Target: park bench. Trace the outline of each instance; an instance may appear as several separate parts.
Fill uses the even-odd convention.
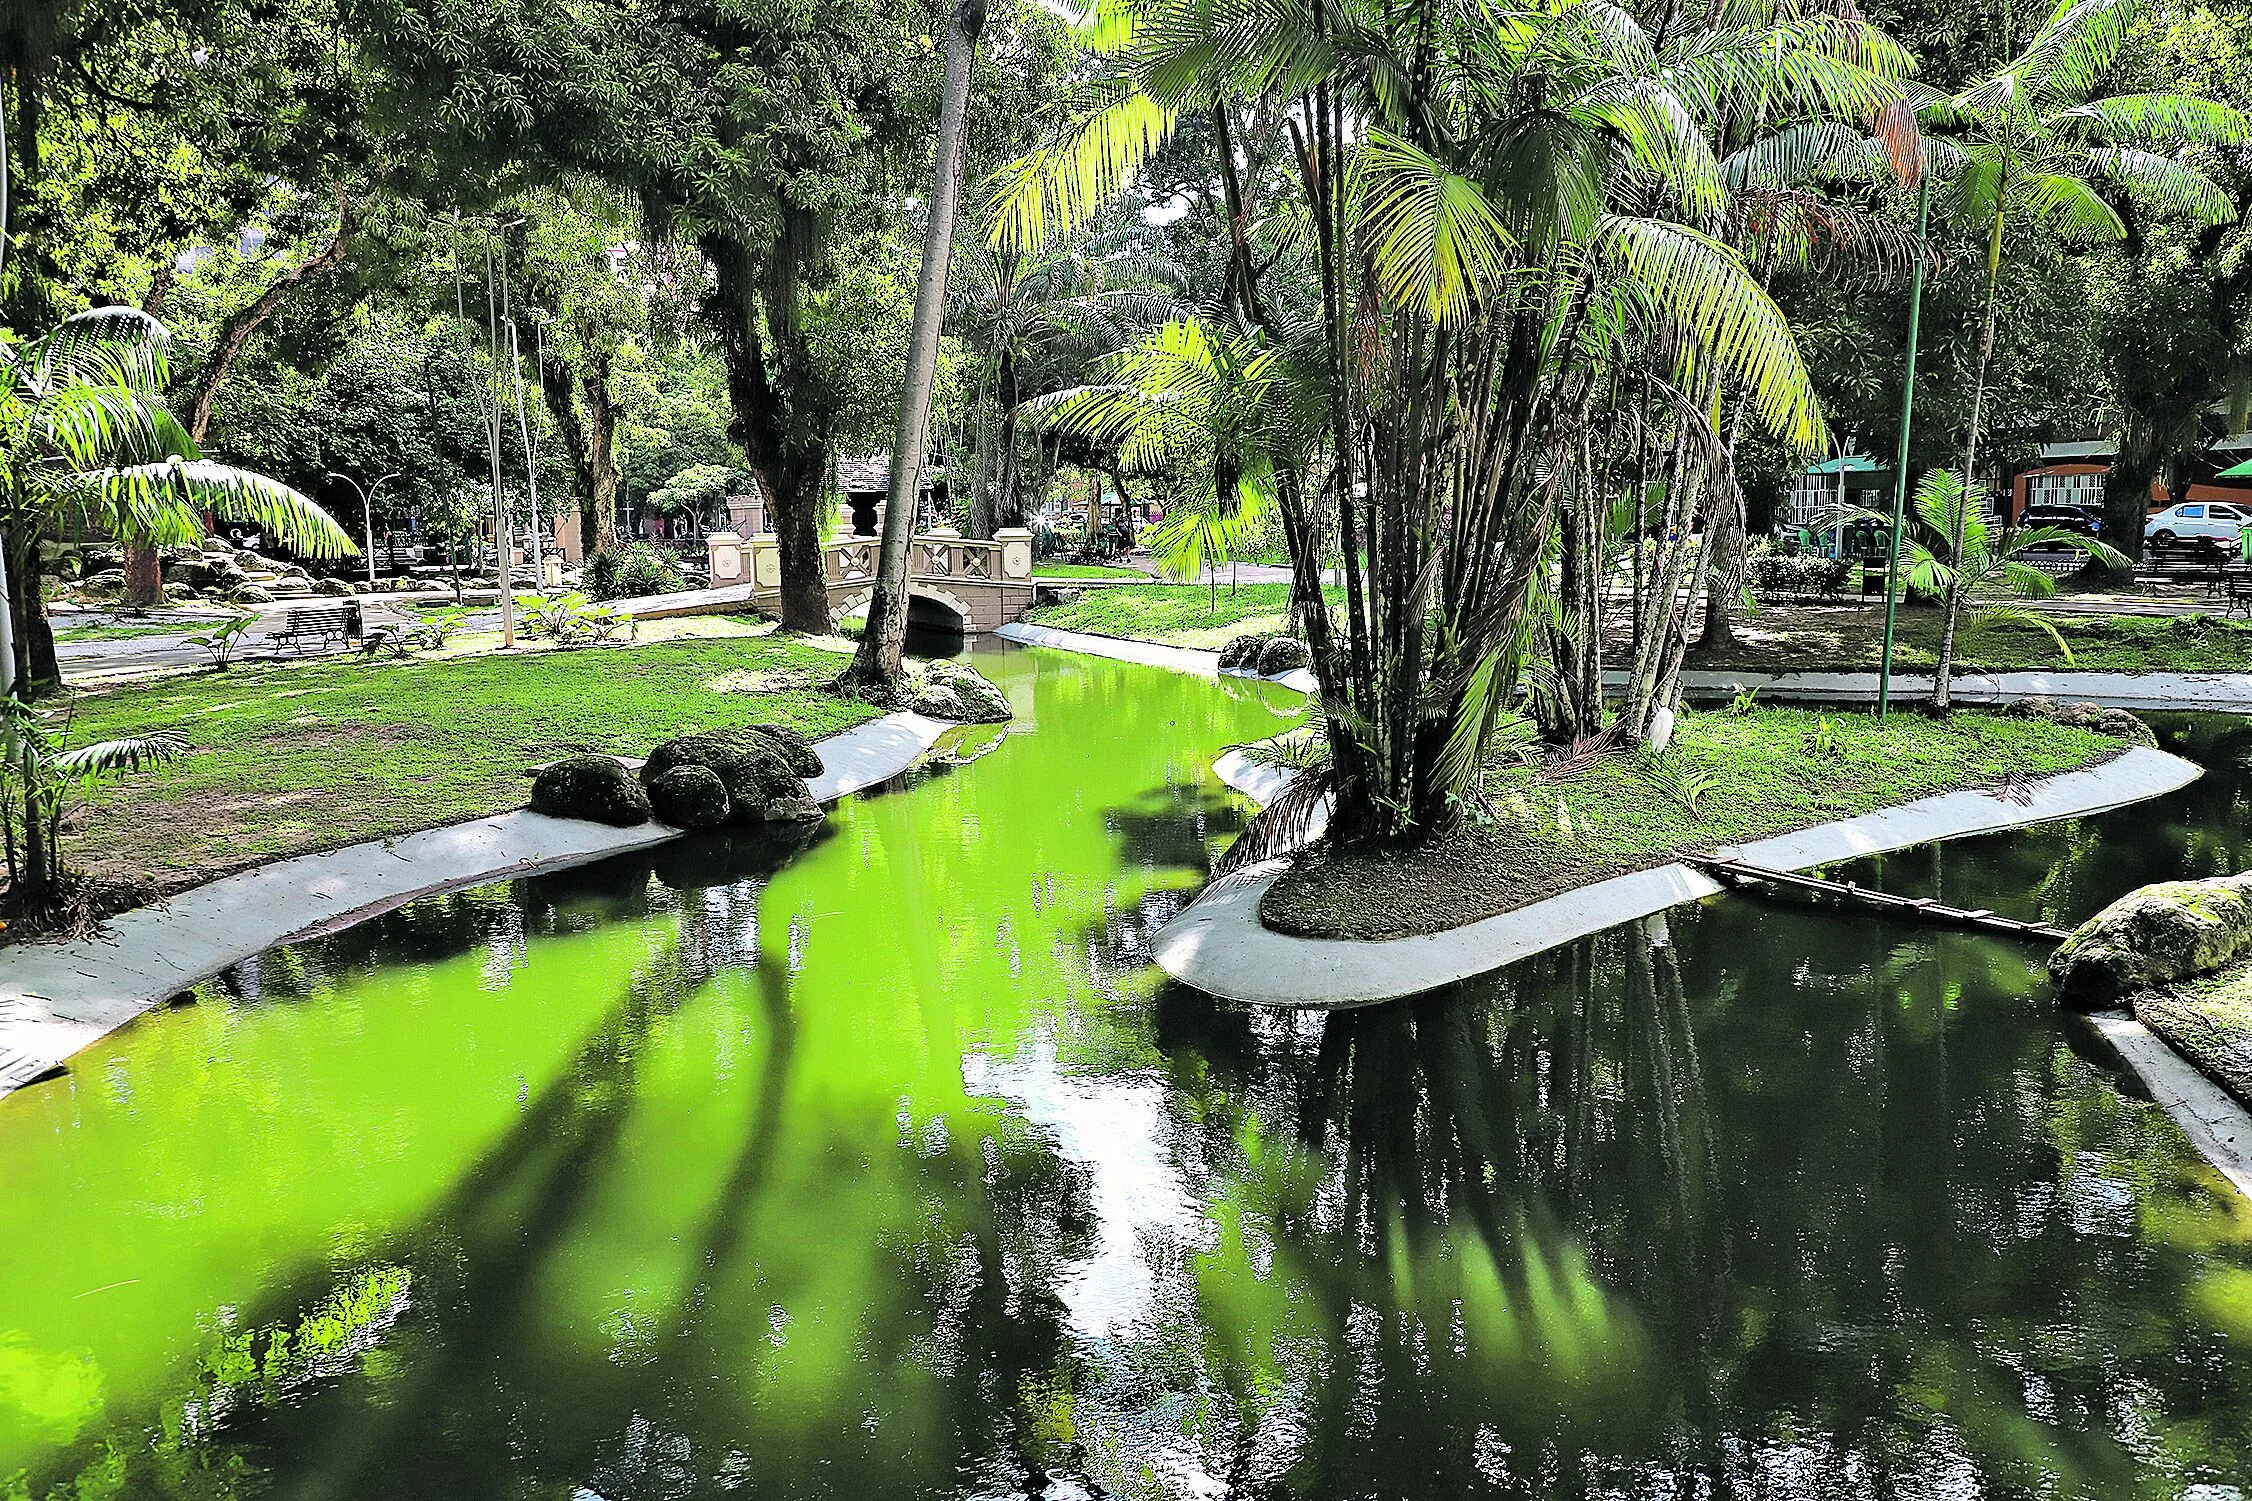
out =
[[[2224,616],[2235,616],[2240,610],[2252,619],[2252,567],[2239,565],[2228,568],[2225,578],[2226,603]]]
[[[278,647],[285,645],[302,653],[309,642],[325,647],[332,638],[338,649],[346,647],[361,630],[360,611],[356,601],[339,604],[296,608],[286,613],[268,638]]]

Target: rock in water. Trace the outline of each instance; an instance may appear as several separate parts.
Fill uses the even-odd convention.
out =
[[[769,741],[796,774],[805,778],[817,776],[824,769],[822,759],[802,734],[792,727],[776,724],[756,724],[746,727],[746,733]]]
[[[2129,711],[2085,702],[2055,702],[2040,697],[2016,701],[2003,709],[2003,714],[2015,717],[2043,719],[2118,737],[2132,744],[2156,748],[2156,735],[2145,722]]]
[[[1219,668],[1224,671],[1253,671],[1261,653],[1271,638],[1254,633],[1234,636],[1221,649],[1218,662]]]
[[[551,816],[587,820],[623,827],[648,822],[652,811],[649,797],[631,770],[612,757],[578,754],[544,767],[535,778],[530,799],[530,810]]]
[[[2049,971],[2062,1000],[2081,1007],[2099,1007],[2167,982],[2219,970],[2252,945],[2252,873],[2230,877],[2153,884],[2126,895],[2080,925],[2049,959]]]
[[[973,669],[953,661],[935,661],[927,664],[911,705],[914,711],[930,717],[970,723],[1001,723],[1014,717],[1005,694]]]
[[[766,734],[743,731],[710,731],[678,737],[653,749],[641,772],[645,783],[652,783],[680,767],[700,767],[715,775],[724,787],[729,801],[729,821],[740,824],[769,821],[804,822],[808,806],[818,818],[820,810],[803,777],[794,770],[779,742]]]
[[[810,824],[822,821],[826,815],[823,809],[808,793],[771,799],[766,806],[763,817],[766,823]]]
[[[688,829],[711,827],[728,821],[731,811],[731,799],[725,784],[715,772],[701,765],[681,764],[646,783],[649,800],[656,816],[665,823]]]
[[[930,718],[957,722],[969,720],[971,716],[969,708],[951,687],[945,683],[925,682],[916,689],[910,704],[912,711]]]
[[[1275,677],[1295,670],[1312,667],[1311,651],[1306,643],[1286,635],[1278,635],[1268,639],[1259,650],[1255,669],[1260,676]]]

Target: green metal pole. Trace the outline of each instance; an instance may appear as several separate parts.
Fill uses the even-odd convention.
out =
[[[1878,696],[1878,713],[1881,721],[1887,714],[1899,590],[1898,571],[1908,475],[1912,414],[1920,329],[1920,311],[1924,280],[1923,246],[1928,226],[1930,177],[1926,165],[1919,184],[1917,250],[1906,345],[1903,398],[1896,461],[1896,475],[1886,587],[1885,627]]]

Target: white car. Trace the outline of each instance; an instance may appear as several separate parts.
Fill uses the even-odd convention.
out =
[[[2173,505],[2151,515],[2146,522],[2144,536],[2146,544],[2157,549],[2183,547],[2234,550],[2243,527],[2252,523],[2252,514],[2231,504],[2191,502]]]

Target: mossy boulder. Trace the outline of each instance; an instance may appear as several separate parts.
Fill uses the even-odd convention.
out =
[[[1278,635],[1269,639],[1261,649],[1256,662],[1256,670],[1260,676],[1274,677],[1299,669],[1310,668],[1312,664],[1310,648],[1305,642],[1286,635]]]
[[[1222,648],[1218,664],[1221,670],[1271,677],[1311,665],[1311,652],[1305,643],[1289,635],[1250,633],[1234,637]]]
[[[2135,1016],[2243,1104],[2252,1105],[2252,965],[2239,963],[2218,975],[2176,986],[2169,990],[2135,998]]]
[[[530,799],[531,811],[557,817],[579,819],[623,827],[647,823],[652,811],[649,795],[631,770],[612,757],[596,755],[571,756],[541,769],[534,781]]]
[[[910,704],[915,712],[934,718],[966,723],[1001,723],[1013,718],[1013,712],[1004,693],[970,667],[954,662],[938,661],[927,664]]]
[[[2203,880],[2157,883],[2128,894],[2080,925],[2049,959],[2049,970],[2061,1000],[2093,1009],[2176,980],[2217,972],[2252,946],[2252,874]]]
[[[2113,736],[2133,744],[2156,748],[2156,735],[2145,722],[2129,711],[2085,702],[2057,702],[2040,697],[2016,702],[2003,709],[2006,715],[2024,718],[2037,718]]]
[[[805,822],[808,805],[817,818],[820,812],[803,777],[796,772],[775,740],[764,734],[737,730],[699,732],[664,742],[652,750],[641,775],[649,784],[684,766],[700,767],[714,774],[725,788],[729,801],[730,823]]]
[[[712,827],[727,822],[733,806],[726,785],[716,773],[701,765],[681,764],[646,782],[647,796],[657,818],[672,826],[688,829]]]
[[[745,732],[768,741],[797,775],[804,778],[816,777],[824,770],[822,759],[801,732],[789,726],[776,724],[758,724],[745,727]]]
[[[1270,637],[1255,633],[1234,636],[1221,648],[1218,665],[1224,671],[1253,671],[1259,655]]]

